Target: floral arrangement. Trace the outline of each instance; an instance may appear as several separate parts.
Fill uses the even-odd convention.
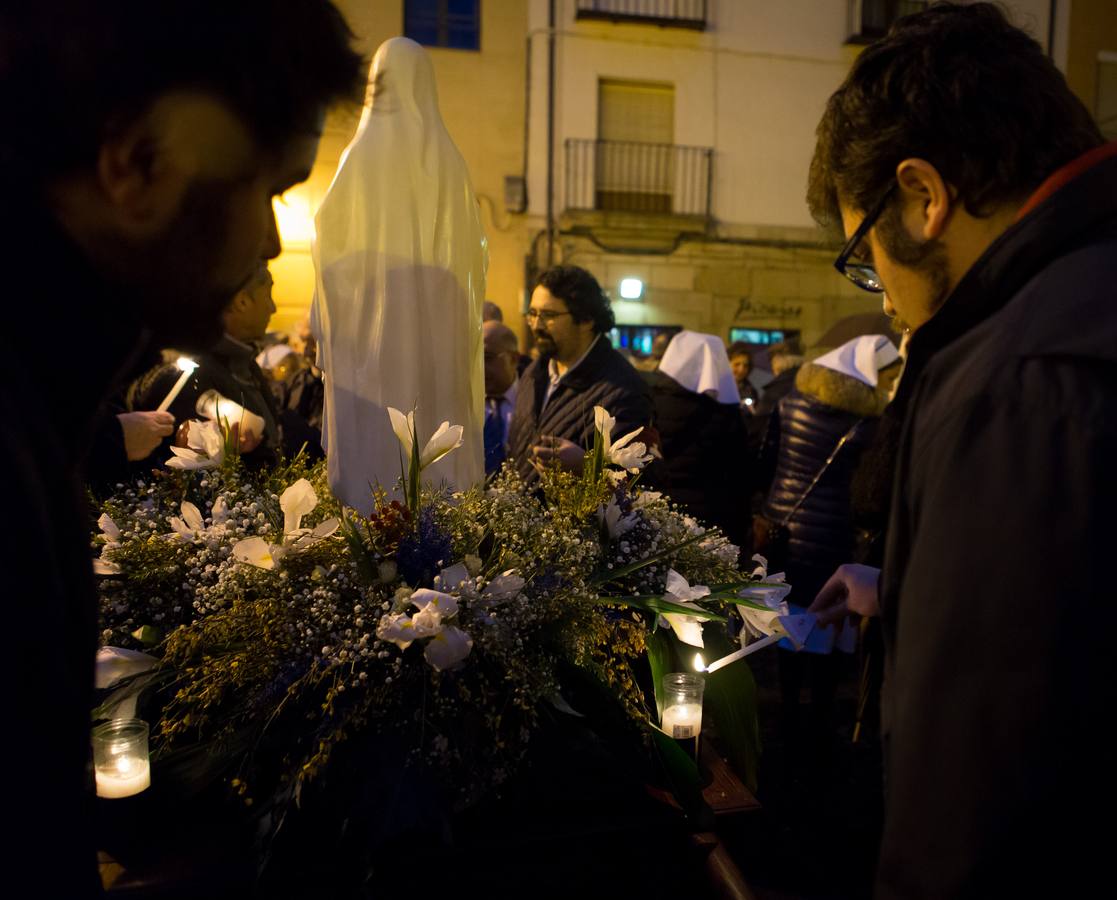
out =
[[[225,446],[218,424],[191,423],[189,445],[147,481],[123,487],[103,505],[94,541],[100,582],[103,645],[150,652],[158,661],[151,672],[116,683],[113,704],[144,683],[163,697],[152,729],[156,758],[199,743],[224,748],[228,782],[250,804],[261,794],[297,797],[303,785],[326,769],[335,750],[357,735],[380,734],[406,750],[406,762],[437,773],[456,806],[466,805],[502,784],[522,761],[543,715],[579,715],[566,699],[569,675],[594,685],[630,732],[677,763],[652,706],[663,672],[690,661],[684,648],[734,648],[742,615],[772,619],[788,589],[779,579],[767,580],[762,565],[747,576],[738,571],[737,548],[637,482],[650,454],[635,432],[613,441],[614,420],[598,408],[595,440],[580,474],[544,468],[541,493],[528,493],[510,466],[483,488],[454,494],[423,486],[422,470],[462,444],[462,428],[445,423],[421,447],[412,415],[389,411],[405,460],[398,500],[378,488],[368,517],[341,507],[328,491],[324,464],[309,466],[301,457],[262,472],[249,472]],[[750,675],[745,666],[732,666],[707,688],[721,736],[749,775],[758,752]]]

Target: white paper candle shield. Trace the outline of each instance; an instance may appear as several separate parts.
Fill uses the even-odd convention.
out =
[[[198,415],[228,427],[239,424],[241,435],[250,434],[257,438],[263,438],[266,423],[262,417],[246,409],[241,405],[225,397],[212,388],[199,397],[195,407]]]

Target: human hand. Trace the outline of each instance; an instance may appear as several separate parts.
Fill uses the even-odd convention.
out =
[[[547,435],[541,435],[538,443],[532,447],[532,453],[536,461],[543,463],[555,460],[565,469],[577,473],[582,471],[585,453],[584,449],[568,439]]]
[[[846,564],[839,567],[822,588],[807,611],[817,616],[819,626],[826,626],[845,619],[851,614],[867,617],[879,616],[880,612],[878,590],[879,586],[880,570],[873,567],[856,564]]]
[[[174,415],[165,411],[139,411],[116,414],[123,431],[125,453],[128,461],[137,461],[145,459],[155,451],[165,437],[172,434],[174,430]]]

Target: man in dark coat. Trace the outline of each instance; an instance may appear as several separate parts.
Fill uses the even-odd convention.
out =
[[[274,464],[281,446],[280,411],[265,376],[256,361],[256,342],[262,339],[275,306],[271,293],[272,279],[265,266],[261,266],[250,283],[237,293],[222,315],[224,333],[214,347],[195,357],[197,367],[168,409],[179,424],[202,417],[195,408],[199,398],[210,390],[215,390],[223,397],[234,402],[263,421],[262,435],[234,421],[229,426],[237,426],[241,452],[248,465]],[[178,380],[181,373],[176,365],[160,365],[138,379],[131,392],[130,405],[135,410],[155,410]],[[170,453],[165,447],[158,461],[162,462]]]
[[[909,357],[897,400],[905,411],[883,570],[844,565],[822,590],[813,607],[828,621],[850,612],[882,615],[887,654],[883,722],[887,776],[886,822],[877,879],[878,897],[1085,896],[1111,880],[1108,831],[1096,823],[1117,801],[1104,722],[1117,703],[1117,656],[1110,645],[1117,628],[1112,551],[1117,537],[1117,155],[1036,41],[1008,24],[999,7],[983,4],[934,6],[895,24],[887,37],[863,53],[822,117],[808,198],[819,221],[840,221],[849,239],[837,267],[864,288],[888,291],[886,301],[912,329]]]
[[[542,273],[534,290],[526,317],[541,355],[521,376],[509,433],[509,454],[528,486],[539,480],[534,464],[555,461],[572,470],[580,470],[585,450],[593,444],[594,406],[601,406],[616,419],[615,437],[652,423],[652,406],[648,388],[636,370],[612,347],[606,334],[615,324],[609,302],[595,278],[586,270],[573,266],[557,266]]]
[[[10,213],[0,220],[12,335],[2,360],[0,490],[9,518],[0,565],[10,584],[5,610],[6,648],[1,679],[8,690],[6,759],[13,760],[5,801],[6,896],[78,898],[98,894],[90,740],[97,611],[89,544],[91,522],[81,488],[83,459],[97,409],[144,342],[204,345],[220,334],[219,313],[263,259],[279,252],[271,198],[308,175],[327,104],[361,85],[361,67],[342,17],[326,0],[137,3],[124,0],[44,0],[0,6],[0,107],[7,125],[0,133],[0,172]]]

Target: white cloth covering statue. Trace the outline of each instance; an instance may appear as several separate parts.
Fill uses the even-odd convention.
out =
[[[467,168],[440,118],[432,63],[423,48],[406,38],[393,38],[379,47],[371,67],[369,95],[358,127],[316,217],[316,238],[313,249],[317,281],[310,324],[318,343],[318,363],[326,378],[323,436],[331,488],[344,503],[368,514],[372,504],[370,485],[392,489],[401,473],[399,445],[390,425],[387,408],[416,409],[416,426],[421,443],[444,421],[464,426],[465,445],[424,473],[428,480],[463,490],[483,479],[483,354],[481,328],[488,250]]]

